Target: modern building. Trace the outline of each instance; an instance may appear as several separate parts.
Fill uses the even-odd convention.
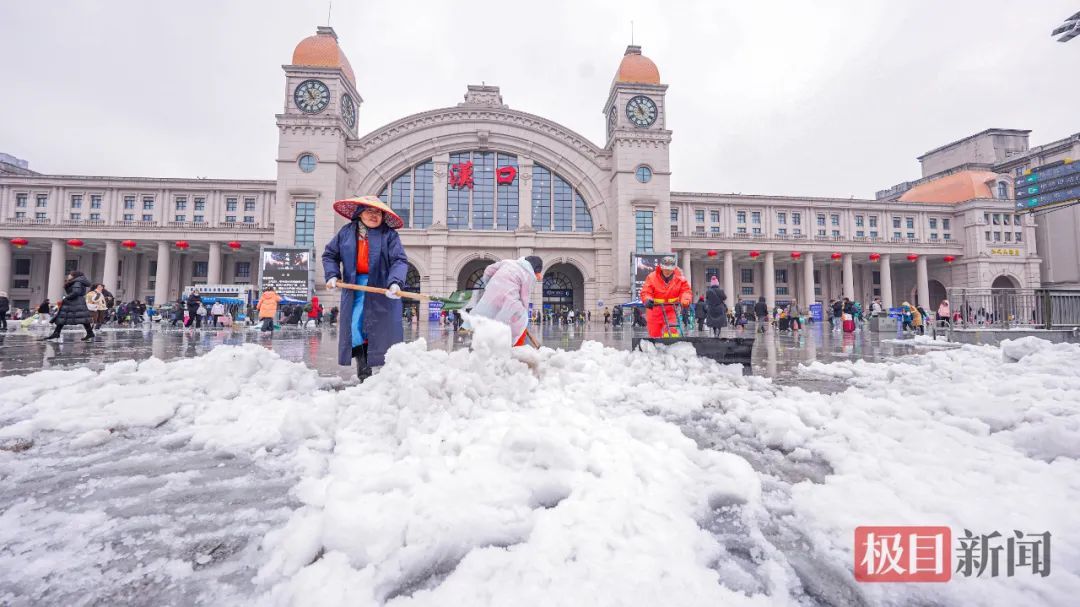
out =
[[[881,297],[891,305],[906,300],[934,306],[949,286],[1040,286],[1040,261],[1032,218],[1014,213],[1009,172],[1045,154],[1027,148],[1027,131],[990,130],[921,156],[924,178],[881,192],[875,200],[743,195],[672,191],[666,90],[657,67],[636,45],[628,47],[614,75],[607,98],[596,102],[607,125],[607,139],[601,145],[550,119],[511,109],[495,86],[468,86],[462,103],[407,116],[363,135],[355,129],[363,100],[351,67],[332,28],[324,27],[298,44],[284,70],[287,95],[277,121],[279,140],[276,181],[126,178],[40,175],[26,169],[0,173],[0,286],[21,307],[60,295],[60,275],[75,266],[88,271],[125,299],[165,300],[177,297],[186,285],[257,281],[257,249],[264,244],[311,246],[317,253],[343,223],[330,208],[336,199],[369,192],[382,196],[406,221],[400,232],[410,258],[409,287],[438,295],[478,285],[484,267],[496,259],[536,254],[545,260],[547,274],[533,301],[590,310],[630,299],[633,252],[674,252],[698,293],[714,274],[736,299],[776,302]],[[335,295],[319,292],[325,303]]]

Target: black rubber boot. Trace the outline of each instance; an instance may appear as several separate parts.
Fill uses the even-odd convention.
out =
[[[58,339],[64,326],[57,324],[53,332],[49,335],[39,339],[42,341]]]
[[[82,340],[83,341],[89,341],[94,339],[95,335],[91,324],[85,324],[84,327],[86,334]]]
[[[357,362],[357,376],[361,383],[362,382],[372,376],[372,370],[368,363],[367,353],[368,347],[367,343],[362,345],[354,347],[352,353]]]

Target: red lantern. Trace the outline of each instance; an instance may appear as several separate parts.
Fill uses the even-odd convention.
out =
[[[68,245],[74,248],[80,248],[85,244],[83,240],[76,238],[74,238],[67,241]]]
[[[710,250],[708,251],[707,252],[707,256],[710,257],[716,257],[719,253],[715,250]]]
[[[801,257],[801,252],[796,251],[792,251],[790,255],[793,260],[799,260]]]
[[[831,258],[834,262],[838,262],[842,260],[842,254],[838,252],[835,252],[831,254]]]
[[[875,252],[876,253],[871,253],[869,256],[869,260],[876,263],[880,260],[881,256],[880,254]]]
[[[753,250],[749,252],[749,257],[750,255],[751,259],[755,260],[760,256],[760,252],[755,250]]]
[[[911,262],[915,262],[918,258],[918,255],[914,254],[911,254],[907,255],[907,260]]]
[[[950,255],[946,255],[943,259],[945,263],[949,263],[949,264],[953,263],[956,259],[955,256]]]
[[[136,242],[132,240],[124,240],[119,244],[124,248],[129,251],[136,248]]]
[[[175,243],[175,246],[179,249],[183,250],[187,250],[190,246],[188,242],[184,240],[180,240]]]
[[[240,242],[236,241],[231,241],[227,243],[228,247],[233,250],[237,250],[241,248],[242,246]]]
[[[30,242],[26,239],[21,237],[17,237],[10,240],[11,244],[18,249],[20,249],[28,244]]]

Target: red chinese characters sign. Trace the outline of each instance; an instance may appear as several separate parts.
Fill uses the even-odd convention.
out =
[[[467,187],[472,190],[474,185],[473,172],[473,164],[470,160],[469,162],[453,164],[450,168],[448,178],[450,186],[459,189]]]
[[[496,169],[496,176],[497,184],[502,185],[509,185],[513,183],[516,176],[516,168],[511,166],[503,166]]]

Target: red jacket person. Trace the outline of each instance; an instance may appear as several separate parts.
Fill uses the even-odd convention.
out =
[[[647,278],[640,294],[642,301],[647,309],[646,318],[647,329],[650,337],[682,337],[677,328],[679,325],[677,304],[686,307],[692,302],[692,294],[690,285],[676,266],[675,257],[667,256],[661,259],[661,263]]]

